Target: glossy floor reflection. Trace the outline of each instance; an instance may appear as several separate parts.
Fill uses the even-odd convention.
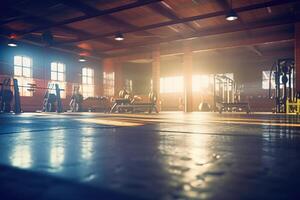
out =
[[[270,115],[264,114],[250,115],[199,113],[186,114],[180,113],[164,113],[157,115],[114,115],[90,113],[72,114],[49,114],[25,113],[21,115],[0,115],[0,177],[0,192],[9,199],[24,199],[24,195],[30,199],[98,199],[102,197],[109,199],[261,199],[297,199],[300,193],[298,189],[300,182],[300,119],[295,116]]]

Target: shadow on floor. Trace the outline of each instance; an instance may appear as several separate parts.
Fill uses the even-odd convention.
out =
[[[0,165],[0,189],[1,199],[6,200],[23,200],[27,199],[34,200],[70,200],[68,199],[77,200],[89,200],[110,199],[108,200],[128,199],[133,200],[142,199],[108,189],[102,188],[97,187],[97,188],[83,184],[74,182],[40,173],[22,170],[16,168]]]

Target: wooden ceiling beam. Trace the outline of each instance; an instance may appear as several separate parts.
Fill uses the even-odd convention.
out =
[[[130,45],[130,48],[144,46],[157,44],[183,40],[202,37],[220,35],[228,33],[232,33],[250,30],[252,30],[264,28],[277,26],[291,24],[295,23],[297,20],[293,18],[289,17],[282,17],[281,19],[275,20],[259,22],[248,24],[243,24],[227,27],[229,26],[220,27],[213,29],[202,31],[200,31],[196,33],[186,34],[184,37],[180,36],[176,36],[170,37],[166,39],[159,39],[151,41],[147,43],[139,43],[131,44],[128,46],[124,45],[122,46],[118,46],[117,48],[107,49],[103,51],[105,52],[129,48]]]
[[[211,13],[205,14],[189,17],[174,20],[148,25],[141,27],[140,27],[126,31],[123,31],[123,34],[129,33],[133,33],[135,32],[149,30],[154,29],[162,27],[167,26],[189,22],[217,17],[221,16],[225,16],[227,13],[227,11],[219,11]],[[278,0],[271,0],[271,1],[260,3],[245,6],[233,9],[238,13],[241,12],[245,12],[258,9],[275,6],[288,4],[298,2],[298,0],[284,0],[286,1]],[[82,39],[68,42],[67,43],[72,44],[70,43],[75,43],[99,38],[108,37],[114,36],[115,32],[112,33],[102,34],[92,37],[86,37]]]
[[[52,23],[51,21],[47,19],[40,16],[33,15],[33,14],[28,11],[26,11],[14,8],[10,8],[13,9],[17,12],[20,12],[24,15],[22,16],[26,16],[26,20],[29,24],[38,25],[47,25]],[[67,33],[74,34],[81,36],[85,35],[85,36],[87,35],[82,32],[78,31],[75,29],[69,27],[63,26],[59,28]],[[15,31],[15,34],[16,32],[19,36],[20,31]]]
[[[170,7],[167,7],[165,2],[159,2],[161,3],[152,4],[148,5],[149,8],[155,12],[167,18],[172,20],[176,20],[180,18]]]
[[[96,13],[81,16],[57,22],[54,22],[49,25],[45,25],[37,27],[27,30],[23,31],[20,33],[22,36],[34,32],[41,31],[56,27],[62,26],[68,24],[85,20],[93,18],[107,15],[119,12],[126,10],[135,8],[147,5],[153,3],[158,2],[163,0],[144,0],[142,1],[137,1],[129,4],[123,5],[118,7],[100,11],[100,10]]]
[[[286,42],[295,40],[293,34],[285,33],[280,34],[272,35],[258,36],[246,39],[239,39],[228,42],[212,45],[210,47],[194,48],[193,51],[195,53],[203,51],[208,51],[220,49],[226,49],[244,47],[251,47],[254,43],[255,45],[271,43]]]
[[[228,11],[232,9],[232,5],[229,4],[227,0],[216,0],[216,1],[219,5],[221,7],[226,11],[226,10]],[[259,56],[262,56],[262,52],[260,52],[256,46],[252,46],[247,48],[249,49],[249,50],[253,52]],[[238,18],[239,19],[237,19],[240,24],[245,25],[245,23],[239,14],[237,14]],[[248,37],[251,37],[252,35],[250,30],[247,30],[246,33]]]
[[[76,9],[86,14],[86,15],[95,14],[98,12],[103,11],[93,7],[84,2],[83,2],[80,0],[58,0],[60,1],[64,3],[64,4],[68,6]],[[106,15],[102,16],[103,21],[102,20],[98,18],[96,18],[102,22],[105,22],[107,24],[112,25],[120,29],[120,27],[125,30],[137,28],[138,27],[134,25],[116,17],[109,15]],[[154,35],[150,33],[145,31],[144,30],[144,34],[148,36],[152,35]]]
[[[215,0],[217,3],[223,10],[228,11],[231,9],[231,5],[229,4],[227,0]]]
[[[171,20],[179,20],[181,18],[167,3],[163,1],[155,4],[151,4],[147,7],[150,7],[154,12],[158,13],[163,16]],[[198,30],[192,26],[192,25],[187,22],[188,23],[184,23],[188,28],[195,32]]]
[[[82,12],[86,15],[94,15],[98,13],[99,11],[99,10],[93,7],[88,5],[88,4],[81,2],[83,1],[77,0],[58,0],[67,6],[73,8]]]
[[[218,51],[227,49],[231,49],[244,47],[248,47],[255,43],[256,45],[263,44],[286,42],[293,41],[294,39],[294,34],[284,33],[282,34],[270,35],[258,36],[246,39],[242,38],[234,38],[233,40],[229,41],[224,41],[219,43],[215,43],[204,46],[195,45],[192,50],[193,53],[197,53],[209,51]],[[136,59],[152,56],[150,51],[140,51],[138,54],[135,52],[133,50],[131,54],[124,54],[109,56],[107,57],[117,57],[125,61],[132,58],[133,57]],[[170,48],[166,49],[162,49],[160,53],[162,57],[178,55],[182,55],[183,53],[182,48]],[[263,55],[268,57],[268,54]]]
[[[59,51],[72,54],[79,56],[82,51],[83,50],[75,49],[73,48],[75,47],[68,48],[64,47],[64,48],[52,46],[49,46],[45,47],[45,45],[38,42],[32,41],[33,40],[24,39],[19,40],[24,43],[41,47],[43,47]],[[100,59],[106,57],[106,54],[102,53],[97,53],[97,56],[92,54],[94,53],[90,51],[84,51],[88,53],[88,54],[84,56],[88,58],[98,59],[96,60],[102,60]]]
[[[31,38],[30,40],[25,38],[18,39],[18,41],[22,44],[27,44],[36,46],[43,47],[59,51],[67,53],[72,53],[70,54],[78,55],[83,52],[81,51],[83,50],[76,48],[78,47],[63,47],[49,46],[49,45],[47,46],[43,43],[39,42],[38,40],[34,39]],[[93,54],[95,53],[91,51],[84,51],[89,54],[85,57],[87,57],[95,59],[100,59],[107,56],[106,54],[102,53]],[[0,37],[6,39],[8,34],[13,32],[13,30],[6,28],[1,28],[0,31]]]
[[[254,45],[246,47],[251,51],[255,53],[257,55],[261,57],[263,56],[263,53]]]
[[[24,7],[21,5],[27,2],[25,1],[15,1],[11,0],[8,2],[1,2],[0,12],[3,14],[8,13],[13,13],[13,16],[5,19],[0,20],[0,25],[2,25],[16,21],[20,21],[21,20],[25,21],[29,18],[31,18],[31,15],[27,16],[29,15],[23,14],[18,12],[17,9],[12,9],[15,8],[20,8]],[[34,16],[36,16],[44,18],[53,12],[54,11],[49,11],[51,12],[45,12],[38,14],[34,14]],[[42,1],[38,0],[31,0],[30,3],[39,3]],[[55,0],[54,0],[51,2],[53,6],[58,4],[59,3]]]
[[[12,9],[20,13],[24,16],[26,16],[26,19],[29,23],[37,25],[49,25],[53,23],[53,22],[49,20],[44,17],[38,15],[34,15],[34,14],[28,11],[23,10],[12,7],[9,9]],[[57,28],[61,29],[64,32],[78,36],[80,38],[85,37],[87,36],[92,37],[93,35],[84,31],[78,29],[72,28],[64,25]],[[98,38],[99,42],[110,45],[116,45],[118,44],[114,41],[106,38]],[[21,35],[20,32],[14,32],[18,35]]]
[[[103,10],[98,10],[98,9],[91,6],[79,0],[60,0],[62,3],[66,5],[82,12],[86,15],[94,15]],[[107,21],[106,23],[112,24],[115,26],[123,26],[131,28],[136,28],[133,25],[115,17],[108,15],[102,16]]]
[[[22,14],[15,10],[9,8],[3,9],[5,8],[0,8],[0,13],[1,11],[2,15],[5,15],[5,13],[15,13],[11,16],[6,18],[1,19],[0,22],[0,26],[3,25],[4,25],[11,22],[19,20],[26,19],[27,15]]]

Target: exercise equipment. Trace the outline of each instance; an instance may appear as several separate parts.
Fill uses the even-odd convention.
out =
[[[14,109],[14,113],[19,114],[17,113],[21,113],[21,102],[20,98],[19,87],[25,88],[29,91],[33,92],[37,89],[46,89],[46,91],[44,97],[42,112],[53,112],[55,111],[59,113],[63,112],[63,108],[60,93],[63,89],[60,89],[58,84],[53,83],[49,83],[47,88],[39,87],[36,86],[36,84],[28,83],[27,86],[20,86],[18,85],[18,81],[17,79],[5,78],[2,83],[0,83],[1,88],[0,89],[0,112],[9,112],[11,111],[12,103],[13,101]],[[54,95],[51,91],[54,90],[55,94]]]
[[[131,97],[129,93],[126,89],[123,89],[119,91],[118,98],[114,99],[114,103],[110,111],[112,113],[118,111],[116,110],[121,111],[121,109],[119,109],[119,106],[128,105],[132,104],[131,103],[132,98]]]
[[[295,90],[296,88],[295,79],[296,75],[295,70],[295,64],[294,59],[287,58],[289,59],[279,59],[275,62],[270,71],[269,86],[269,97],[272,98],[271,94],[273,89],[271,86],[271,81],[275,79],[275,93],[274,97],[275,101],[275,107],[274,111],[277,113],[297,112],[297,105],[295,107],[295,103],[297,104],[298,100],[297,95]]]
[[[224,111],[230,111],[228,112],[237,111],[245,111],[247,114],[250,113],[250,107],[248,102],[241,102],[240,99],[240,91],[241,89],[234,80],[229,77],[225,75],[220,75],[216,74],[218,75],[214,75],[214,86],[213,90],[214,96],[214,111],[219,111],[217,112],[222,113]]]
[[[142,103],[141,101],[142,99],[138,96],[137,95],[132,97],[133,96],[129,94],[129,92],[124,89],[119,92],[119,97],[124,97],[122,98],[115,99],[114,104],[112,107],[110,112],[112,113],[117,112],[119,113],[130,112],[134,113],[139,112],[143,112],[148,111],[146,112],[151,113],[154,111],[157,113],[159,112],[157,106],[156,107],[157,101],[157,96],[154,92],[150,92],[148,96],[149,101],[146,103]]]
[[[19,89],[18,81],[17,79],[13,79],[14,91],[14,102],[15,102],[14,106],[14,110],[15,114],[17,114],[21,113],[21,103]]]
[[[59,113],[63,112],[63,108],[61,100],[60,91],[63,89],[60,89],[58,84],[49,83],[48,86],[48,88],[45,88],[46,90],[43,103],[42,112],[55,112]],[[52,90],[56,91],[55,92],[55,94],[51,93]],[[34,86],[34,84],[31,84],[31,86]],[[33,87],[31,88],[35,88],[37,87]]]
[[[202,102],[199,104],[199,108],[198,106],[199,111],[203,112],[207,112],[211,111],[210,105],[206,102]]]
[[[293,101],[289,101],[289,99],[286,103],[286,111],[288,114],[295,113],[298,115],[300,114],[300,100],[299,98]]]
[[[83,100],[82,109],[83,111],[94,112],[100,112],[109,113],[111,109],[111,102],[110,98],[109,98],[105,96],[101,96],[97,97],[90,97],[86,98]]]
[[[80,86],[73,86],[73,90],[71,98],[70,104],[69,104],[71,112],[80,112],[82,111],[83,95],[79,92],[80,88]]]
[[[0,112],[3,112],[8,113],[12,111],[12,102],[14,106],[13,112],[14,111],[15,114],[17,114],[21,113],[21,109],[20,96],[19,92],[18,81],[17,79],[5,78],[2,83],[0,83],[1,88],[0,89]],[[11,81],[13,81],[13,85],[12,86]],[[13,90],[11,89],[13,86]]]

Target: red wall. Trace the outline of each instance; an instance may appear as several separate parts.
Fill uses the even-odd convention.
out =
[[[21,103],[22,109],[24,112],[28,112],[28,111],[32,112],[34,111],[41,110],[43,105],[43,101],[46,90],[46,89],[35,89],[35,90],[32,94],[32,96],[21,96]],[[70,98],[72,94],[73,83],[66,83],[66,91],[65,89],[66,94],[66,98],[62,98],[62,102],[64,110],[68,110],[69,106]],[[36,88],[47,88],[48,86],[48,82],[50,81],[38,79],[32,79],[32,83],[36,84]],[[2,83],[4,78],[9,78],[9,76],[1,75],[0,76],[0,82]],[[13,87],[11,87],[11,88],[13,92]],[[21,90],[21,87],[18,89]]]
[[[89,58],[86,59],[89,61],[82,63],[78,62],[78,56],[45,48],[26,45],[21,43],[18,47],[14,48],[9,48],[4,45],[0,45],[0,79],[1,83],[4,77],[13,77],[13,69],[14,71],[13,60],[14,56],[17,55],[27,56],[32,58],[32,82],[38,86],[36,87],[46,88],[51,77],[50,72],[51,74],[50,66],[51,62],[63,62],[66,66],[66,98],[62,100],[63,105],[65,110],[69,109],[70,96],[72,95],[73,84],[81,84],[81,75],[83,67],[89,67],[94,69],[95,91],[95,96],[99,96],[102,95],[102,61]],[[46,90],[40,89],[36,89],[32,97],[21,97],[21,105],[23,111],[34,111],[42,109],[43,99]]]

